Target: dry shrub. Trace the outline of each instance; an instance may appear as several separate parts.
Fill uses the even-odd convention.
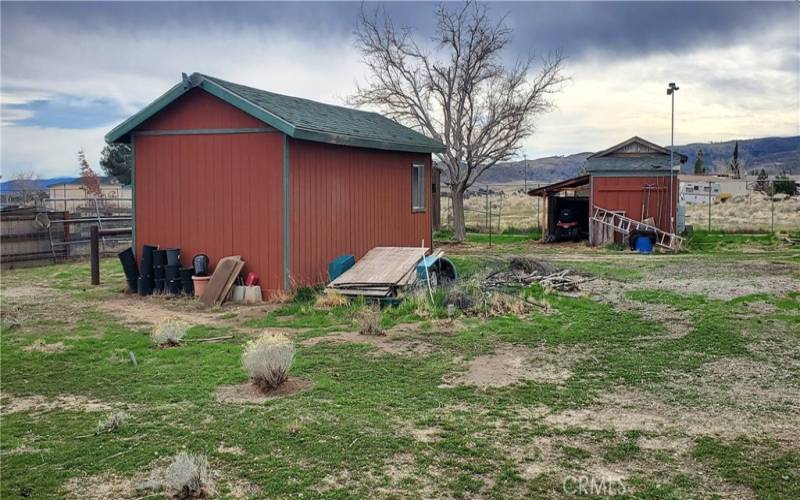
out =
[[[288,378],[289,371],[293,362],[295,351],[294,343],[281,333],[264,333],[259,337],[247,343],[242,356],[242,364],[253,382],[264,391],[275,389],[285,382]]]
[[[179,452],[165,473],[164,484],[168,494],[175,498],[185,499],[209,497],[213,495],[213,486],[206,457],[193,455],[186,452]]]
[[[328,310],[338,307],[349,305],[349,301],[347,297],[340,293],[332,291],[326,291],[318,296],[315,301],[315,307],[319,309]]]
[[[359,333],[365,335],[373,335],[380,336],[385,335],[385,333],[381,326],[382,312],[376,307],[366,307],[357,313],[356,320],[359,327]]]
[[[515,296],[502,293],[493,293],[489,300],[488,315],[495,316],[515,315],[517,316],[526,314],[528,311],[530,306],[523,300]]]
[[[275,290],[270,293],[266,302],[270,304],[285,304],[293,301],[295,297],[295,290]]]
[[[154,345],[159,346],[174,346],[179,345],[182,339],[186,334],[189,327],[188,323],[180,320],[171,319],[167,319],[158,323],[154,328],[151,334],[151,340]]]
[[[130,416],[129,414],[123,411],[114,411],[104,420],[99,420],[96,432],[97,434],[111,432],[116,430],[123,426]]]
[[[0,310],[0,316],[4,328],[9,330],[23,326],[28,321],[29,316],[19,304],[7,304],[6,302]]]

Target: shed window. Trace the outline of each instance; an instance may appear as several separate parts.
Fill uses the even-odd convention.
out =
[[[426,192],[425,187],[425,180],[424,165],[420,164],[412,164],[412,174],[411,178],[412,184],[412,211],[425,211],[425,196]]]

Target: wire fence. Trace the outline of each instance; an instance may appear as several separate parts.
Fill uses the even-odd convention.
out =
[[[762,233],[767,232],[800,232],[800,194],[794,181],[778,180],[733,179],[701,180],[688,178],[680,182],[680,200],[678,217],[688,229],[695,230]],[[465,224],[469,231],[494,234],[542,230],[544,204],[542,198],[529,196],[528,191],[548,183],[529,183],[523,184],[484,184],[474,187],[465,195]],[[450,192],[443,187],[440,205],[442,226],[452,227],[453,216]]]

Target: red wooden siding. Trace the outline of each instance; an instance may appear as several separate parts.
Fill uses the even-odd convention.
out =
[[[592,176],[592,202],[595,206],[614,211],[624,211],[626,216],[637,220],[641,220],[646,217],[653,217],[658,227],[663,230],[669,230],[670,212],[669,196],[670,190],[670,176],[624,177],[604,177]],[[673,196],[672,213],[674,217],[677,212],[678,196],[678,178],[673,176]],[[646,205],[650,208],[646,214],[642,214],[643,208],[647,194],[644,186],[652,186]],[[661,208],[659,218],[659,203]]]
[[[354,254],[358,259],[374,246],[420,246],[423,240],[430,248],[432,235],[431,222],[430,155],[364,149],[295,140],[289,140],[290,178],[290,260],[291,278],[295,284],[310,284],[327,280],[327,265],[335,257],[344,254]],[[425,164],[426,208],[424,212],[411,213],[411,163]]]
[[[140,125],[136,130],[161,130],[218,129],[243,128],[263,128],[268,126],[264,123],[201,89],[195,88],[180,97],[166,108]]]
[[[212,267],[224,256],[241,255],[246,262],[245,270],[258,273],[266,290],[283,288],[283,134],[267,132],[263,133],[158,136],[136,136],[135,143],[136,240],[140,250],[142,244],[181,247],[182,265],[189,265],[194,254],[203,253],[209,255]],[[168,119],[171,114],[167,112],[155,117],[182,128],[196,128],[200,122]],[[207,120],[201,123],[213,128],[219,128],[220,123]]]

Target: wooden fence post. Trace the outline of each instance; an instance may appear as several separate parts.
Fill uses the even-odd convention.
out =
[[[90,248],[91,282],[92,285],[100,285],[99,255],[99,229],[97,225],[92,225],[90,228]]]

